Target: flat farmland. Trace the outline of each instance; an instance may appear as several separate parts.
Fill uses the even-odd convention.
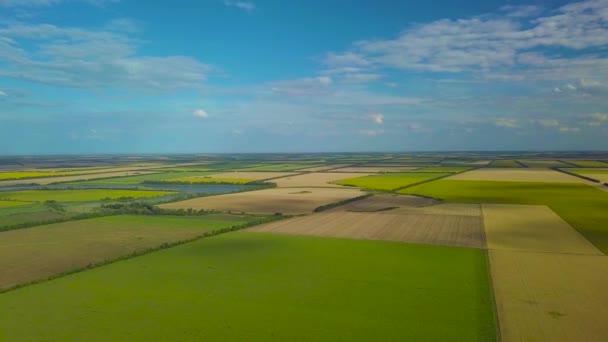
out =
[[[320,163],[276,163],[278,164],[272,163],[264,164],[254,166],[246,167],[238,170],[246,172],[263,171],[273,171],[277,172],[282,171],[292,171],[301,169],[305,168],[316,167],[323,165]]]
[[[404,207],[417,207],[428,206],[439,203],[438,201],[430,198],[416,196],[389,194],[376,194],[373,196],[369,197],[347,203],[331,209],[328,211],[343,211],[366,212],[371,212]]]
[[[468,216],[481,217],[482,213],[481,206],[477,204],[451,203],[440,203],[434,205],[426,206],[418,208],[412,208],[404,207],[396,209],[395,208],[395,212],[412,213],[424,214],[429,215],[447,215]]]
[[[506,168],[518,168],[523,167],[515,160],[493,160],[489,165],[489,167]]]
[[[351,172],[372,173],[382,173],[399,172],[403,172],[415,170],[421,167],[419,166],[353,166],[349,167],[341,168],[335,171],[342,172]]]
[[[450,173],[428,172],[430,173],[408,172],[402,173],[393,173],[353,178],[340,180],[335,182],[336,184],[352,186],[378,190],[392,190],[428,180],[450,175]]]
[[[583,168],[604,168],[608,167],[608,163],[604,162],[605,161],[593,160],[568,160],[568,162],[576,165]]]
[[[275,188],[269,189],[230,194],[196,198],[183,201],[160,205],[161,208],[174,209],[211,209],[221,211],[227,211],[266,214],[280,213],[287,214],[299,214],[310,213],[317,207],[364,195],[364,192],[354,189],[312,188]]]
[[[549,208],[545,206],[531,205],[482,204],[488,248],[491,249],[522,251],[601,255],[603,254],[571,226]]]
[[[568,167],[569,165],[560,161],[556,160],[550,160],[528,159],[522,159],[518,161],[531,168],[539,168],[560,167]]]
[[[326,173],[317,172],[312,173],[308,173],[290,176],[289,176],[269,181],[276,184],[280,187],[342,187],[341,185],[329,183],[332,182],[350,178],[363,176],[369,174],[362,173],[324,172]]]
[[[226,172],[209,175],[210,178],[239,179],[262,180],[273,178],[289,176],[295,174],[291,172],[266,172],[244,171],[233,171],[231,172]]]
[[[143,198],[148,197],[157,197],[174,194],[176,192],[161,191],[127,190],[97,189],[83,189],[81,190],[29,190],[5,192],[0,192],[0,199],[6,199],[31,202],[43,202],[49,200],[54,200],[60,202],[98,201],[106,198],[115,199],[123,197]]]
[[[266,340],[295,341],[304,339],[317,341],[366,340],[494,341],[496,328],[485,251],[478,249],[415,245],[375,241],[332,239],[246,232],[235,232],[205,239],[9,292],[0,295],[0,324],[7,340],[91,341]]]
[[[604,341],[608,335],[608,292],[605,287],[608,282],[608,256],[524,252],[518,251],[489,250],[489,256],[502,340],[506,342],[515,341]]]
[[[598,180],[603,183],[608,183],[608,169],[604,169],[599,168],[595,169],[568,169],[568,171]]]
[[[152,174],[155,172],[149,171],[117,171],[115,172],[91,173],[87,173],[75,175],[50,177],[45,178],[25,179],[1,181],[0,186],[4,186],[28,184],[34,183],[42,185],[46,185],[56,183],[83,181],[119,177],[123,177],[137,175],[143,175]]]
[[[41,279],[96,263],[152,248],[167,243],[190,239],[202,235],[206,232],[247,222],[247,218],[223,215],[179,217],[117,216],[67,222],[9,231],[0,233],[0,289]]]
[[[604,253],[608,253],[608,209],[608,193],[586,184],[568,183],[509,182],[450,180],[442,179],[408,188],[400,192],[406,194],[414,194],[439,198],[451,202],[470,203],[546,205],[561,217]]]
[[[298,171],[315,172],[325,171],[334,169],[338,169],[350,166],[353,164],[328,164],[330,165],[325,165],[312,167],[308,167],[300,169],[296,170]]]
[[[580,178],[556,171],[548,169],[530,169],[526,168],[518,169],[485,168],[483,169],[477,169],[448,177],[447,179],[452,180],[490,181],[532,182],[571,183],[588,183],[588,182]]]
[[[481,217],[449,215],[432,215],[416,213],[416,208],[407,213],[396,213],[392,211],[374,212],[370,213],[344,212],[319,213],[303,217],[299,217],[254,227],[252,231],[259,232],[318,236],[355,239],[378,240],[436,245],[485,248],[485,240],[482,221]]]
[[[142,174],[117,177],[104,179],[90,180],[86,182],[78,182],[74,184],[87,184],[91,185],[98,184],[112,184],[129,185],[140,184],[148,181],[149,182],[159,181],[161,182],[170,181],[174,179],[186,177],[205,176],[212,174],[214,172],[206,171],[186,171],[182,172],[171,172]]]
[[[431,172],[450,173],[455,173],[467,171],[472,169],[471,167],[449,166],[434,166],[432,167],[427,167],[416,170],[416,172]]]
[[[15,201],[0,200],[0,209],[11,208],[27,205],[31,204],[29,202]],[[0,193],[0,197],[2,196]]]

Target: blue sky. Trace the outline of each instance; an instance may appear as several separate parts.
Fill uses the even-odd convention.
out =
[[[0,0],[0,154],[103,153],[404,151],[451,150],[608,150],[608,0],[566,1],[489,1],[469,2],[441,1],[411,2],[401,1],[227,0]]]

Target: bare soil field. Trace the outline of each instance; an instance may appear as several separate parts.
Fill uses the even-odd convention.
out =
[[[332,165],[328,165],[299,169],[296,171],[303,171],[312,172],[325,171],[329,170],[343,168],[349,166],[353,164],[330,164]],[[339,171],[341,170],[337,170],[335,171]]]
[[[486,181],[507,181],[530,182],[577,183],[583,183],[587,184],[591,183],[580,178],[556,171],[548,169],[528,169],[524,168],[520,169],[510,168],[485,168],[483,169],[477,169],[447,177],[446,180],[463,180]]]
[[[344,172],[355,172],[370,173],[393,172],[399,172],[410,171],[415,170],[421,168],[418,166],[360,166],[356,167],[349,167],[341,168],[335,171]]]
[[[395,209],[394,212],[399,213],[413,213],[429,215],[448,215],[465,216],[482,217],[481,205],[477,204],[446,203],[441,203],[435,205],[418,208],[407,208],[407,207]]]
[[[150,226],[150,222],[145,220],[140,223],[129,220],[122,224],[116,221],[116,217],[110,217],[53,224],[3,232],[0,233],[0,289],[40,279],[71,270],[84,267],[91,264],[141,251],[167,243],[175,242],[192,238],[205,234],[203,229],[196,227],[182,228],[180,224],[161,226]]]
[[[608,257],[604,256],[489,250],[489,256],[502,340],[506,342],[515,341],[605,341],[608,334],[608,292],[605,287],[608,282]]]
[[[343,238],[393,241],[424,244],[481,248],[485,248],[485,240],[481,218],[472,216],[436,215],[395,213],[388,211],[369,213],[361,213],[342,211],[315,214],[272,223],[255,227],[251,231],[286,234],[307,235]]]
[[[314,172],[316,173],[310,173],[285,177],[273,180],[270,182],[276,183],[278,187],[333,187],[342,188],[345,186],[328,183],[339,180],[369,175],[371,173],[341,173],[335,172],[327,173],[329,172],[320,173]]]
[[[35,184],[46,185],[61,182],[84,181],[96,179],[137,175],[153,174],[159,172],[149,171],[143,171],[132,170],[128,171],[120,171],[97,173],[92,173],[77,175],[67,176],[63,176],[40,178],[21,179],[17,180],[0,181],[0,186],[5,186],[37,183]]]
[[[439,203],[439,201],[429,198],[416,196],[406,195],[378,194],[377,195],[359,200],[347,203],[341,206],[336,207],[329,210],[333,212],[340,211],[367,212],[371,212],[397,208],[406,207],[419,207],[428,206]]]
[[[209,178],[238,179],[247,179],[262,180],[279,177],[289,176],[295,174],[291,172],[272,172],[240,171],[233,171],[231,172],[226,172],[208,175],[204,176]]]
[[[567,253],[597,255],[603,255],[600,251],[571,226],[549,208],[545,206],[531,205],[482,204],[487,241],[489,249],[538,252]]]
[[[317,207],[364,195],[363,191],[356,189],[312,188],[275,188],[269,189],[222,195],[204,197],[160,205],[161,208],[174,209],[211,209],[221,211],[244,212],[248,213],[265,214],[281,213],[286,214],[300,214],[311,213]]]

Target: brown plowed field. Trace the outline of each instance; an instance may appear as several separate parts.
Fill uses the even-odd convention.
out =
[[[312,188],[274,188],[269,189],[230,194],[204,197],[191,199],[183,201],[165,204],[160,206],[161,208],[174,209],[211,209],[221,211],[227,211],[266,214],[278,213],[289,214],[299,214],[310,213],[318,207],[366,194],[360,190],[356,189]]]
[[[377,195],[348,203],[331,209],[332,212],[339,211],[367,212],[371,212],[395,208],[408,207],[419,207],[428,206],[439,203],[438,201],[430,198],[421,197],[417,196],[403,195],[377,194]]]
[[[331,237],[393,241],[426,244],[482,248],[486,247],[481,218],[469,216],[409,214],[394,214],[390,211],[370,213],[342,212],[320,213],[258,226],[251,231],[289,234],[323,236]]]

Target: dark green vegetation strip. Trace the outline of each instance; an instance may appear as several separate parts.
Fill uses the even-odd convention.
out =
[[[485,250],[413,245],[372,241],[360,241],[239,232],[205,239],[36,285],[23,288],[0,295],[0,323],[8,340],[31,340],[74,341],[81,340],[120,341],[267,340],[292,341],[305,339],[319,341],[360,340],[377,341],[397,340],[404,341],[495,341],[495,324],[488,277]]]
[[[424,184],[403,190],[401,193],[426,195],[452,202],[473,203],[499,203],[516,204],[547,205],[576,229],[604,253],[608,255],[608,197],[608,193],[585,184],[567,183],[500,182],[490,181],[440,180],[438,181]]]
[[[343,200],[338,202],[328,204],[318,207],[314,209],[314,212],[319,212],[343,205],[360,200],[373,196],[373,194],[366,194],[361,196],[360,196]]]
[[[581,174],[575,173],[568,170],[556,168],[552,168],[556,171],[560,172],[573,176],[590,181],[598,183],[601,183],[601,181],[597,179],[585,176]]]

